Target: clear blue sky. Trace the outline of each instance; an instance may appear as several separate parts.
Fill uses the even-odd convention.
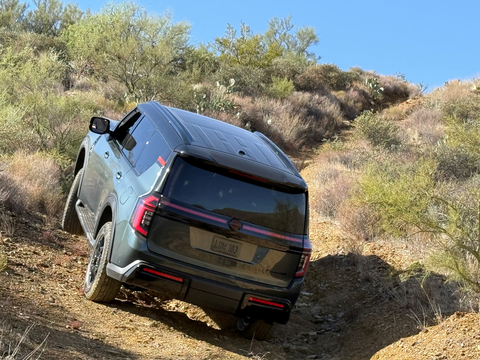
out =
[[[235,1],[203,0],[199,1],[177,0],[136,0],[152,12],[161,14],[167,9],[173,12],[175,21],[188,21],[191,25],[191,41],[207,43],[224,34],[228,22],[237,29],[242,21],[249,25],[254,33],[263,32],[267,29],[267,21],[275,16],[281,18],[292,15],[292,23],[298,26],[310,26],[316,29],[321,42],[312,50],[321,57],[319,63],[332,63],[344,70],[354,66],[386,75],[404,74],[408,81],[427,84],[430,90],[452,79],[467,80],[480,75],[480,0],[457,0],[453,1],[439,0],[406,0],[402,1],[374,0],[359,1],[349,0],[251,0]],[[90,0],[81,0],[77,2],[82,10],[89,8],[95,13],[104,3]]]

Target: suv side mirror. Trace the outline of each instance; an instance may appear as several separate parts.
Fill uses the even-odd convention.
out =
[[[90,122],[89,129],[91,131],[97,134],[104,134],[109,132],[110,126],[110,121],[107,119],[99,117],[92,117]]]

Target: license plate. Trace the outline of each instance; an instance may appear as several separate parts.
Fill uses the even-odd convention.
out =
[[[213,239],[210,249],[215,252],[216,252],[234,257],[238,257],[240,253],[241,246],[242,244],[241,243],[229,240],[216,236]]]

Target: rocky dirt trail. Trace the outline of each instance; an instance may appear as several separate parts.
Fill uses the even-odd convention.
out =
[[[418,321],[412,320],[412,310],[408,305],[409,297],[392,267],[382,259],[400,257],[394,250],[387,249],[378,244],[370,244],[362,254],[348,253],[343,236],[335,227],[312,212],[310,225],[312,242],[315,250],[303,291],[287,326],[277,326],[273,338],[263,342],[241,338],[235,331],[235,319],[178,301],[159,298],[151,294],[124,290],[111,305],[97,304],[86,300],[83,295],[83,278],[88,259],[88,246],[85,238],[72,236],[57,228],[45,226],[42,220],[33,216],[16,218],[17,228],[13,236],[0,235],[0,245],[8,259],[7,268],[0,273],[0,360],[13,350],[6,345],[15,345],[20,341],[19,337],[28,327],[33,326],[19,349],[19,359],[40,346],[41,359],[321,359],[370,359],[378,350],[385,349],[374,359],[394,359],[391,354],[399,353],[398,344],[413,348],[426,342],[422,337],[396,341],[419,334]],[[314,182],[318,169],[314,162],[305,168],[303,174],[309,184]],[[400,359],[453,359],[456,357],[410,357],[406,355]],[[444,325],[438,332],[448,333],[448,322]],[[446,335],[442,335],[442,346],[450,346],[444,341]]]

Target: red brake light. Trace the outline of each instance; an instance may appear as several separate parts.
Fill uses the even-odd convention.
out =
[[[146,195],[138,199],[137,203],[130,222],[131,226],[137,231],[144,236],[147,236],[149,227],[150,227],[156,208],[159,202],[159,198],[153,195]]]
[[[285,305],[283,304],[265,300],[253,297],[251,297],[250,296],[249,301],[252,302],[264,305],[275,307],[283,309],[285,308]]]
[[[181,283],[183,283],[184,280],[182,278],[161,272],[153,269],[147,268],[146,267],[141,270],[143,271],[152,274],[168,279]]]
[[[263,179],[247,174],[240,172],[232,170],[229,170],[230,173],[241,176],[257,181],[264,182],[262,183],[267,183],[267,181]]]
[[[304,241],[304,246],[300,260],[295,275],[296,278],[304,277],[306,273],[310,259],[311,255],[311,251],[312,249],[311,244],[308,238],[306,237]]]

